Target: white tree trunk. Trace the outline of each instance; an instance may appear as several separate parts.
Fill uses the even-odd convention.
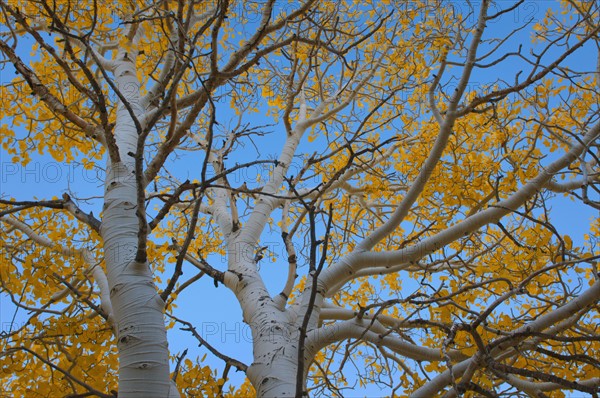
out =
[[[105,197],[101,233],[104,243],[105,261],[116,330],[119,355],[119,398],[134,397],[168,397],[179,396],[171,388],[169,373],[169,358],[163,313],[165,304],[157,293],[148,263],[139,263],[134,260],[138,245],[139,220],[136,214],[137,208],[135,165],[135,158],[130,154],[135,154],[138,134],[131,115],[123,104],[119,102],[115,132],[115,138],[119,151],[121,162],[108,164],[105,185]],[[139,82],[137,81],[134,64],[119,54],[113,71],[118,88],[125,97],[136,114],[140,114]]]
[[[239,235],[230,245],[229,253],[230,269],[232,273],[239,276],[234,276],[233,289],[240,303],[243,313],[244,321],[251,327],[253,339],[253,353],[254,361],[248,369],[247,375],[255,388],[258,397],[294,397],[296,392],[296,382],[298,363],[298,346],[299,326],[293,312],[281,310],[270,296],[260,276],[256,271],[256,264],[254,260],[254,243],[242,242]]]
[[[299,334],[293,323],[285,319],[285,313],[278,311],[273,304],[268,303],[269,311],[262,310],[254,317],[252,326],[253,336],[254,363],[249,367],[247,374],[256,389],[258,397],[295,397],[296,388],[298,343]]]

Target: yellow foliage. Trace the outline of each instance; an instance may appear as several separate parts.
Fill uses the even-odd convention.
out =
[[[270,280],[264,282],[267,292],[293,306],[312,281],[307,271],[314,244],[320,261],[324,235],[311,242],[308,212],[315,205],[316,235],[323,235],[331,217],[324,267],[344,264],[339,289],[322,300],[346,310],[313,322],[312,328],[362,318],[372,339],[338,341],[315,354],[310,373],[315,395],[339,394],[355,382],[333,365],[356,363],[356,386],[391,385],[398,394],[409,394],[449,367],[444,350],[458,358],[471,357],[522,327],[564,305],[597,280],[600,221],[595,216],[583,238],[555,226],[557,210],[552,208],[556,195],[564,193],[595,209],[599,205],[591,190],[598,188],[597,138],[547,182],[536,187],[551,162],[577,147],[598,116],[598,76],[587,52],[596,52],[598,9],[593,2],[562,0],[522,22],[527,3],[485,21],[485,34],[478,39],[477,14],[483,3],[433,4],[428,1],[316,1],[301,11],[304,2],[274,2],[274,9],[261,13],[268,2],[153,2],[127,1],[105,6],[62,0],[3,5],[2,28],[3,78],[0,95],[0,142],[3,152],[2,179],[25,177],[47,159],[93,179],[92,187],[79,187],[80,181],[26,183],[37,198],[23,200],[17,184],[0,197],[0,286],[23,319],[1,338],[1,384],[15,396],[72,396],[117,390],[118,354],[112,327],[94,270],[112,271],[104,249],[105,212],[121,199],[122,183],[101,188],[110,165],[137,162],[145,176],[132,172],[139,201],[127,202],[121,234],[141,236],[153,282],[159,294],[173,287],[166,302],[169,315],[182,307],[189,285],[198,286],[218,274],[238,296],[248,280],[254,281],[274,270],[286,272],[293,255],[279,240],[293,230],[294,288],[277,297]],[[588,306],[573,325],[563,325],[554,339],[526,346],[540,336],[528,335],[514,344],[521,350],[504,364],[572,380],[598,376],[597,362],[585,356],[598,351],[597,310]],[[182,361],[176,383],[184,396],[253,397],[257,392],[248,380],[236,387],[198,357]],[[404,251],[411,259],[355,265],[346,256],[363,250],[373,232],[386,228],[395,215],[403,219],[364,252],[383,255]],[[251,238],[249,254],[227,244],[264,215],[264,229]],[[482,368],[473,373],[473,384],[491,391],[507,383],[500,375]],[[439,360],[414,359],[397,347],[405,343],[432,349]],[[466,227],[449,242],[437,243],[453,229],[474,221],[478,227]],[[482,213],[496,209],[507,210],[501,218],[478,221]],[[261,248],[262,237],[276,235],[278,247]],[[184,243],[188,256],[181,271],[174,268]],[[487,16],[505,8],[502,2],[493,2]],[[502,201],[519,196],[526,197],[517,207]],[[166,328],[176,332],[178,323],[169,317]],[[389,347],[384,339],[394,337],[403,343]],[[469,58],[471,40],[480,51]],[[121,151],[128,145],[144,153]],[[559,189],[571,181],[577,189]],[[573,50],[579,58],[561,56]],[[282,147],[291,153],[272,155]]]

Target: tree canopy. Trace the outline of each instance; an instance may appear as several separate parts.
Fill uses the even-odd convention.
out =
[[[0,1],[2,192],[0,199],[0,286],[3,302],[1,346],[2,386],[16,397],[345,396],[360,388],[390,396],[562,397],[571,393],[600,395],[599,249],[600,221],[600,7],[595,1],[353,1],[123,0],[109,4],[70,0]],[[211,345],[198,326],[219,303],[212,299],[216,288],[230,291],[251,333],[253,362],[243,363],[232,350]],[[184,351],[169,351],[167,333],[179,328],[195,342]],[[57,182],[39,162],[51,162],[72,174]],[[178,303],[193,291],[194,316],[182,317]],[[235,369],[248,377],[243,384],[227,381]],[[216,369],[204,363],[204,353],[223,361]]]

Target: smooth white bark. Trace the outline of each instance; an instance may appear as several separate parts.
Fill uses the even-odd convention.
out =
[[[119,355],[119,397],[140,398],[154,397],[159,398],[178,396],[177,392],[172,388],[169,376],[169,357],[163,313],[165,304],[157,293],[148,263],[139,263],[134,260],[138,245],[139,220],[137,214],[137,190],[135,170],[135,158],[137,151],[138,132],[130,111],[136,116],[142,113],[139,91],[140,86],[132,60],[135,55],[120,52],[117,57],[114,74],[117,87],[127,100],[131,110],[119,102],[114,136],[119,150],[121,162],[107,165],[102,226],[100,231],[103,239],[108,282],[113,309]]]
[[[387,335],[388,330],[376,321],[353,319],[346,321],[336,323],[330,326],[322,327],[314,330],[309,333],[307,341],[307,347],[315,354],[326,346],[335,342],[350,339],[363,339],[376,345],[380,345],[388,348],[400,355],[409,358],[420,361],[438,361],[443,359],[443,354],[441,349],[430,348],[418,346],[391,335]],[[466,357],[457,350],[449,350],[450,357],[454,359],[463,359]]]

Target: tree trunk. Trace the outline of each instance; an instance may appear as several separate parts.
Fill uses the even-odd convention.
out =
[[[257,397],[294,397],[296,392],[296,381],[298,365],[298,328],[288,320],[284,319],[287,315],[270,305],[271,311],[261,311],[252,324],[254,360],[247,373],[257,392]]]
[[[239,235],[232,238],[229,245],[228,259],[230,271],[237,276],[232,288],[238,299],[243,312],[243,320],[251,327],[253,340],[253,355],[254,361],[248,369],[247,376],[256,390],[258,397],[294,397],[296,390],[298,343],[299,329],[294,316],[290,311],[281,311],[270,296],[258,272],[254,258],[255,241],[245,242]]]
[[[152,273],[147,262],[141,263],[134,261],[138,245],[139,222],[136,213],[137,205],[135,159],[131,154],[136,154],[137,130],[129,112],[123,104],[119,102],[115,132],[115,138],[119,151],[121,162],[108,164],[105,184],[105,198],[101,233],[104,243],[105,260],[112,304],[113,308],[119,355],[119,398],[134,397],[174,397],[169,376],[169,357],[163,313],[165,304],[158,294],[153,281]],[[138,83],[133,62],[119,56],[113,71],[119,90],[124,94],[135,113],[141,114]]]

